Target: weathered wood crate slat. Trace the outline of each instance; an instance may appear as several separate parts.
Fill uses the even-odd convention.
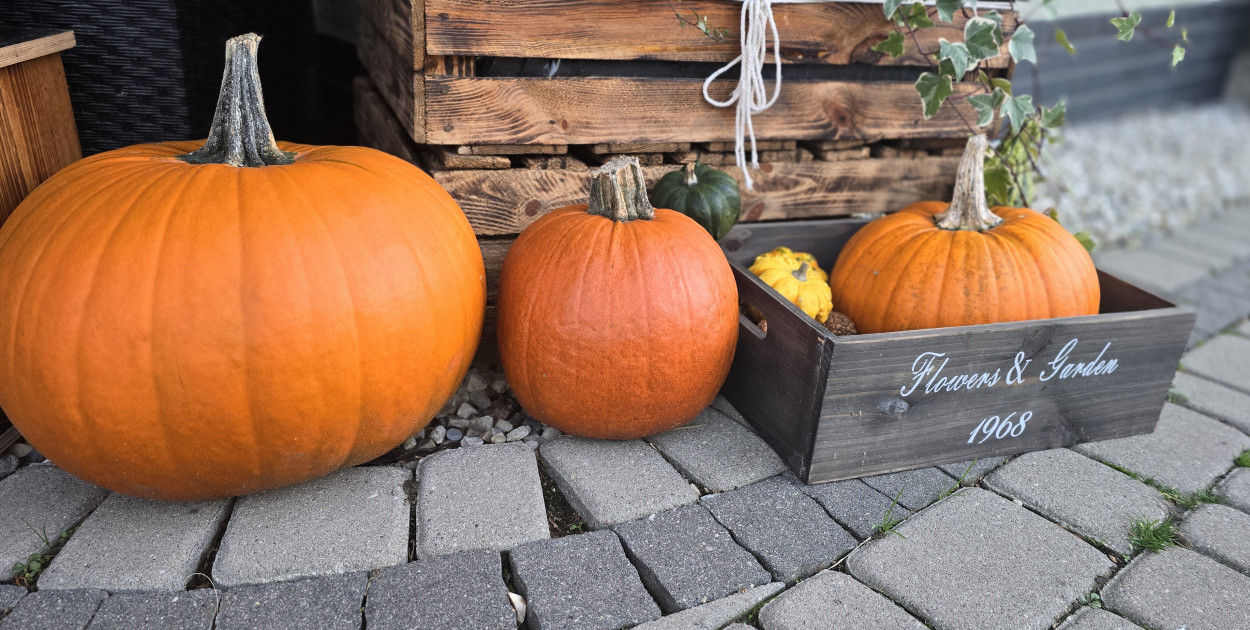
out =
[[[831,266],[842,246],[865,221],[846,219],[738,226],[721,242],[735,270],[741,301],[757,308],[768,322],[766,334],[743,316],[733,368],[722,392],[804,481],[816,483],[1148,433],[1154,428],[1194,320],[1194,314],[1101,272],[1102,306],[1099,315],[902,332],[835,337],[745,270],[756,255],[782,245],[813,253],[822,264]],[[989,435],[977,430],[993,425]]]
[[[481,0],[364,0],[360,25],[360,56],[373,82],[415,142],[444,145],[503,144],[588,144],[646,142],[721,142],[733,139],[734,109],[710,107],[702,98],[703,75],[736,56],[739,4],[717,0],[684,1],[678,8],[722,21],[731,33],[720,43],[691,28],[680,28],[668,0],[623,3],[606,0],[520,0],[500,3]],[[854,139],[863,141],[960,136],[968,133],[964,120],[976,117],[963,97],[977,88],[971,84],[956,84],[956,98],[934,118],[924,122],[912,82],[930,64],[908,40],[908,53],[897,59],[869,50],[894,28],[876,5],[852,2],[778,5],[775,9],[786,64],[814,68],[805,78],[787,81],[780,101],[755,121],[756,137],[763,140]],[[940,38],[956,39],[968,16],[960,15],[953,23],[923,30],[920,39],[926,50],[936,49]],[[717,81],[709,93],[723,99],[734,89],[734,81]],[[1011,71],[1004,56],[990,64],[989,72],[1002,74]],[[563,74],[558,60],[589,61]],[[1013,13],[1004,14],[1004,31],[1011,33],[1017,24]],[[491,63],[502,60],[526,60],[522,63]]]

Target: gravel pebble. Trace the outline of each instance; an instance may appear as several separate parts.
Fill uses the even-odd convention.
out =
[[[464,434],[460,429],[456,428],[447,429],[445,436],[447,440],[453,442],[457,442],[461,440]]]
[[[422,441],[418,447],[419,450],[426,450],[433,449],[437,444],[433,440],[427,439]]]
[[[475,406],[480,409],[482,409],[491,407],[491,400],[485,391],[474,391],[469,394],[469,401]]]
[[[440,425],[434,427],[429,434],[429,440],[433,441],[434,443],[439,444],[444,441],[446,434],[446,427]]]
[[[539,448],[540,444],[538,441],[531,439],[524,442],[526,446],[530,447],[531,449],[536,451]]]
[[[494,427],[494,417],[487,415],[472,419],[471,428],[483,431],[488,431]]]
[[[469,428],[471,423],[469,419],[457,416],[448,419],[448,426],[457,429],[463,430]]]
[[[490,389],[497,394],[502,395],[509,389],[506,380],[503,378],[496,378],[490,385]]]
[[[493,432],[489,438],[489,442],[496,444],[503,443],[507,441],[507,435],[501,432]]]
[[[467,402],[461,404],[457,411],[457,415],[463,418],[468,418],[476,414],[477,414],[477,409],[472,405]]]
[[[472,436],[474,437],[466,437],[461,440],[461,445],[466,447],[471,446],[480,446],[484,444],[484,440],[480,437]]]
[[[403,450],[412,450],[416,448],[418,444],[418,437],[414,436],[405,441],[402,445]]]
[[[506,420],[501,420],[495,423],[494,428],[499,431],[506,433],[512,431],[514,427],[512,423]]]
[[[19,459],[20,459],[30,454],[34,449],[30,445],[23,442],[17,442],[10,446],[7,453]]]
[[[513,442],[522,440],[530,435],[530,428],[523,425],[506,433],[506,440],[509,442]]]
[[[556,438],[562,435],[562,432],[560,430],[553,427],[546,427],[542,432],[541,436],[543,440],[551,440]]]
[[[466,378],[464,387],[470,394],[485,390],[489,385],[486,379],[474,370],[470,370]]]

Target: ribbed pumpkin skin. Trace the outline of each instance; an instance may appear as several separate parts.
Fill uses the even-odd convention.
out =
[[[1000,207],[991,210],[1005,221],[985,231],[939,229],[932,216],[947,210],[948,203],[922,202],[875,220],[856,233],[844,247],[830,276],[835,309],[851,317],[861,334],[1097,314],[1101,295],[1093,261],[1080,243],[1051,218],[1032,210]]]
[[[170,500],[190,500],[243,494],[303,481],[379,456],[423,427],[463,379],[479,339],[485,301],[483,264],[471,228],[451,197],[419,169],[388,155],[364,148],[280,145],[299,154],[294,164],[256,168],[188,164],[172,158],[201,144],[188,142],[136,146],[97,155],[67,167],[31,194],[0,231],[0,405],[39,452],[80,478],[131,495]]]
[[[698,181],[692,186],[684,184],[684,171],[678,170],[665,174],[652,189],[651,202],[656,208],[668,208],[684,214],[706,229],[718,241],[732,228],[739,218],[741,206],[739,186],[732,176],[699,163],[695,171]]]
[[[498,338],[501,361],[512,390],[523,407],[536,418],[573,435],[609,439],[630,439],[661,432],[688,422],[712,402],[730,369],[738,333],[737,289],[731,270],[719,247],[697,223],[675,211],[657,208],[654,219],[620,222],[587,213],[584,205],[554,210],[526,229],[510,249],[501,272],[498,303]]]

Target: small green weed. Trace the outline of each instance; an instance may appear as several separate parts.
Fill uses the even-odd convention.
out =
[[[1132,522],[1128,539],[1135,551],[1149,550],[1157,552],[1172,546],[1180,546],[1180,539],[1174,521],[1170,519],[1156,520],[1136,519]]]
[[[1242,451],[1234,460],[1235,467],[1246,467],[1250,468],[1250,449]]]
[[[884,514],[881,521],[872,527],[873,535],[883,535],[892,533],[901,537],[906,538],[893,529],[905,519],[894,517],[894,511],[903,492],[902,488],[894,498],[891,504]]]
[[[1225,503],[1224,498],[1208,491],[1202,490],[1187,494],[1181,492],[1177,489],[1163,484],[1152,478],[1141,475],[1119,465],[1104,462],[1104,464],[1134,479],[1154,488],[1166,498],[1185,510],[1191,510],[1204,503]],[[1246,457],[1246,451],[1241,455]]]
[[[1184,404],[1189,402],[1188,397],[1184,394],[1177,390],[1173,389],[1168,391],[1167,402],[1175,404]]]
[[[1077,601],[1081,605],[1100,609],[1104,607],[1099,593],[1092,591],[1079,597]]]
[[[38,577],[56,555],[75,530],[77,528],[71,528],[60,533],[55,540],[50,539],[46,531],[41,532],[27,525],[45,546],[42,550],[31,554],[25,562],[14,563],[12,570],[15,583],[20,586],[29,587],[34,584]]]

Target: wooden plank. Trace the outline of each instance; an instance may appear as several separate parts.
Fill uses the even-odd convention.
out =
[[[564,169],[583,170],[587,168],[586,164],[575,157],[567,155],[553,155],[551,156],[523,156],[519,158],[522,166],[529,169]]]
[[[512,167],[511,161],[507,156],[493,155],[464,155],[444,149],[430,147],[423,152],[433,167],[444,169],[507,169]]]
[[[645,153],[661,153],[689,151],[692,146],[687,142],[636,142],[634,143],[617,143],[592,145],[589,150],[595,154],[622,154]]]
[[[401,121],[406,134],[415,142],[425,142],[425,99],[414,100],[416,94],[424,94],[424,75],[410,69],[411,59],[388,43],[387,39],[377,32],[377,27],[370,21],[362,19],[358,25],[360,36],[357,52],[372,84],[397,118]],[[455,142],[446,144],[462,144]]]
[[[713,107],[704,102],[699,79],[601,78],[476,78],[430,76],[425,78],[425,108],[424,134],[430,144],[591,144],[637,142],[708,142],[732,140],[735,109]],[[776,105],[753,120],[757,139],[815,140],[819,139],[868,141],[929,137],[966,137],[970,131],[964,121],[976,118],[966,100],[951,101],[932,120],[923,120],[920,102],[911,82],[787,82]],[[732,82],[718,81],[710,88],[714,96],[722,97],[735,89]],[[969,83],[956,84],[955,97],[970,95],[979,88]]]
[[[0,431],[0,453],[2,453],[19,440],[21,439],[21,436],[17,429],[6,422],[2,424],[7,427],[2,431]]]
[[[425,54],[424,13],[423,0],[408,0],[363,0],[358,2],[359,8],[357,43],[361,45],[374,44],[366,40],[372,39],[383,42],[405,61],[398,65],[413,71],[423,69]]]
[[[0,225],[28,194],[54,173],[82,157],[70,99],[60,53],[54,52],[0,68]]]
[[[494,303],[498,289],[499,275],[506,255],[516,238],[479,238],[478,243],[482,253],[486,274],[487,303]]]
[[[646,59],[715,62],[728,62],[739,54],[740,3],[717,0],[685,0],[675,6],[684,16],[706,16],[709,26],[729,28],[729,36],[719,43],[693,28],[680,28],[669,0],[519,0],[508,2],[484,2],[480,0],[425,0],[426,42],[429,54],[574,59]],[[906,53],[897,60],[869,49],[886,38],[893,28],[882,12],[880,3],[814,3],[810,4],[776,4],[772,8],[778,26],[783,61],[787,63],[930,65],[909,38],[905,43]],[[960,42],[967,17],[960,13],[954,22],[920,30],[917,37],[926,52],[937,51],[939,38]],[[1017,23],[1014,13],[1004,12],[1004,32],[1013,32]],[[1000,67],[1008,63],[1002,56],[990,63]],[[935,8],[928,12],[937,23]]]
[[[914,201],[949,198],[958,161],[955,157],[929,157],[921,160],[865,160],[838,162],[798,162],[766,164],[754,174],[756,191],[743,190],[743,221],[765,221],[895,211]],[[458,201],[478,235],[499,235],[516,234],[542,215],[556,208],[586,202],[588,175],[584,171],[509,169],[497,171],[436,171],[431,174]],[[642,169],[650,185],[677,165],[667,165]],[[741,172],[730,166],[727,171],[741,181]]]
[[[819,159],[827,161],[836,161],[859,160],[869,159],[871,155],[871,148],[868,146],[862,146],[854,149],[832,150],[816,149],[815,154]],[[956,154],[961,155],[962,153]]]
[[[462,155],[552,155],[567,154],[568,146],[556,145],[464,145],[457,147],[456,152]]]
[[[59,31],[48,29],[25,29],[0,36],[0,69],[63,51],[74,47],[76,43],[73,31]]]
[[[389,153],[415,164],[419,161],[416,147],[382,98],[365,77],[356,77],[353,84],[354,96],[354,114],[359,140],[362,145]]]
[[[755,144],[756,151],[766,151],[789,150],[797,148],[797,141],[791,140],[757,140]],[[731,141],[719,142],[702,143],[698,146],[701,150],[711,152],[726,152],[731,153],[736,150],[736,143]],[[750,151],[750,142],[746,140],[746,150]]]

